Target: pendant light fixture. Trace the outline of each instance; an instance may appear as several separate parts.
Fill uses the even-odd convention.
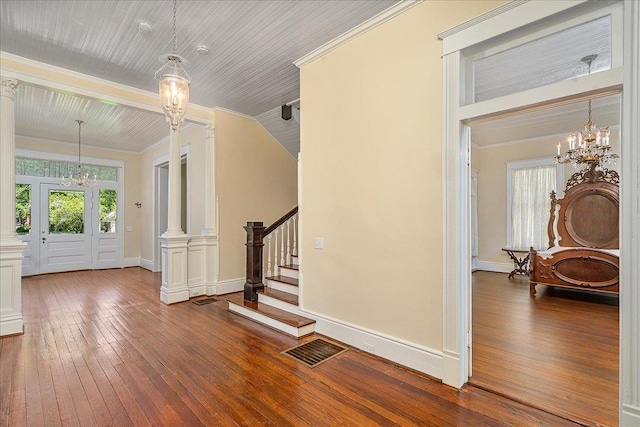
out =
[[[604,170],[608,164],[615,164],[615,159],[620,157],[616,154],[611,152],[609,127],[601,128],[597,128],[595,123],[592,122],[592,100],[588,99],[588,120],[584,127],[584,131],[576,131],[569,136],[567,141],[568,149],[566,153],[561,154],[561,144],[558,143],[557,148],[558,152],[555,158],[556,163],[571,163],[576,170],[581,164],[599,170]],[[590,76],[592,62],[596,59],[597,55],[593,54],[580,59],[587,64]]]
[[[89,188],[95,186],[97,183],[95,174],[92,180],[89,177],[89,172],[84,169],[81,162],[81,127],[84,121],[80,120],[75,120],[78,124],[78,161],[74,172],[67,178],[64,176],[62,177],[61,184],[68,187],[79,188]]]
[[[189,94],[190,78],[186,72],[184,67],[189,65],[189,61],[177,54],[177,37],[176,26],[177,0],[173,0],[173,53],[160,55],[159,60],[164,65],[155,73],[155,77],[159,82],[159,93],[162,108],[173,131],[177,131],[184,121],[189,99]]]

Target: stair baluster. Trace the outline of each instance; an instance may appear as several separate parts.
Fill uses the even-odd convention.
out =
[[[284,224],[280,226],[281,232],[281,240],[280,259],[280,265],[285,265],[284,252],[284,245],[285,231]]]
[[[271,255],[272,237],[274,237],[270,234],[267,241],[268,251],[267,267],[266,276],[268,277],[272,275],[271,264]]]
[[[297,228],[296,223],[298,215],[297,214],[292,217],[293,221],[293,248],[292,253],[293,257],[298,255],[297,248]]]
[[[274,276],[275,276],[279,275],[278,260],[278,241],[279,229],[276,228],[274,233],[275,235],[274,256],[273,272]]]
[[[291,236],[292,232],[291,225],[292,222],[290,218],[285,224],[287,230],[286,249],[286,264],[290,264],[291,262]]]

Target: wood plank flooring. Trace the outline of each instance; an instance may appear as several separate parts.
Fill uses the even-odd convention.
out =
[[[456,390],[424,376],[352,349],[312,369],[280,353],[300,341],[228,312],[224,300],[201,306],[188,302],[166,306],[159,301],[160,276],[139,268],[88,271],[45,275],[23,279],[24,335],[0,338],[0,426],[244,426],[263,425],[286,426],[388,426],[572,426],[576,424],[474,387]]]
[[[618,426],[619,362],[619,310],[618,297],[538,286],[536,298],[530,298],[528,277],[515,275],[514,280],[508,280],[506,274],[483,272],[475,272],[473,276],[473,369],[471,383],[587,425]]]

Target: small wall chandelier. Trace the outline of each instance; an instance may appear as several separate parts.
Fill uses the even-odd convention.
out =
[[[177,11],[177,0],[174,0],[173,15],[173,53],[160,55],[158,59],[164,65],[155,73],[155,77],[159,82],[159,92],[162,108],[171,126],[172,130],[176,131],[184,121],[189,99],[189,94],[190,78],[186,72],[184,67],[189,65],[188,61],[177,53],[176,13]]]
[[[577,131],[571,134],[568,138],[568,149],[566,153],[561,154],[561,143],[557,145],[557,154],[555,158],[556,163],[571,163],[576,170],[581,164],[599,170],[603,170],[607,164],[615,164],[615,159],[620,156],[611,152],[610,141],[609,142],[610,132],[609,127],[602,128],[598,129],[592,121],[592,99],[588,100],[588,121],[585,126],[584,131]],[[584,57],[580,60],[587,64],[590,72],[592,63],[598,55],[593,54]]]
[[[89,177],[89,172],[84,169],[81,163],[81,127],[84,121],[80,120],[75,120],[78,124],[78,161],[74,172],[67,178],[64,176],[62,177],[61,184],[68,187],[81,188],[89,188],[95,186],[97,183],[95,174],[92,180]]]

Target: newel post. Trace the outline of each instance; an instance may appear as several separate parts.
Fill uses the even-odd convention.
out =
[[[246,267],[246,282],[244,286],[244,299],[248,301],[257,301],[258,297],[256,292],[264,288],[262,281],[262,265],[263,237],[264,230],[266,229],[262,222],[248,222],[244,228],[247,233],[247,241],[246,246],[247,250]]]

